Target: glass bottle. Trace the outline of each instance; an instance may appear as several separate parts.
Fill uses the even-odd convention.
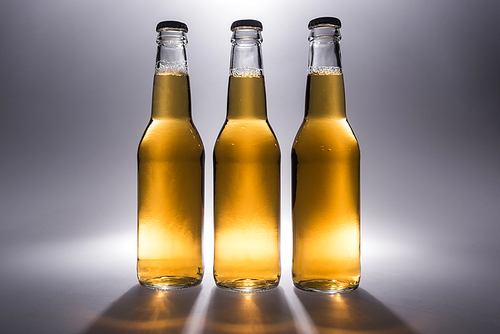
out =
[[[232,23],[232,43],[228,94],[227,117],[214,147],[214,225],[215,239],[214,262],[214,277],[218,287],[245,292],[260,291],[275,288],[279,284],[280,274],[279,233],[280,223],[280,152],[279,145],[267,118],[265,88],[262,63],[261,47],[262,39],[261,35],[262,24],[255,20],[239,20]]]
[[[310,44],[304,120],[296,136],[292,149],[292,206],[293,228],[293,256],[292,275],[295,286],[304,290],[331,293],[343,292],[357,289],[360,278],[360,152],[357,140],[346,118],[344,86],[339,45],[341,21],[336,18],[324,17],[315,19],[309,22],[310,35],[309,40]]]
[[[173,21],[164,21],[157,25],[157,54],[153,87],[151,118],[139,145],[138,152],[138,254],[137,273],[140,284],[147,287],[165,290],[183,288],[197,285],[201,282],[203,274],[202,249],[202,239],[204,196],[204,149],[203,144],[191,118],[191,102],[186,50],[188,28],[184,23]]]

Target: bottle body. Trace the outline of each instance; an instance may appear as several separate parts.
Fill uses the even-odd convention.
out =
[[[254,291],[278,286],[280,274],[279,251],[280,193],[280,152],[278,143],[266,119],[245,117],[227,120],[217,140],[214,150],[214,216],[215,244],[214,275],[217,285],[228,288]],[[241,77],[230,77],[229,99],[236,99],[239,93],[234,86],[258,86],[263,88],[263,78]]]
[[[279,284],[280,274],[279,240],[280,208],[280,149],[275,136],[267,120],[264,79],[262,71],[245,69],[240,72],[237,68],[233,68],[229,79],[227,119],[219,135],[214,148],[214,231],[215,235],[214,264],[214,276],[217,286],[228,289],[245,292],[260,291],[275,287]]]
[[[293,228],[293,256],[292,275],[295,286],[305,290],[329,293],[345,292],[356,289],[359,284],[360,274],[360,152],[358,143],[345,115],[345,102],[343,77],[340,67],[315,67],[308,73],[306,92],[306,115],[295,139],[292,149],[292,206]]]
[[[187,73],[174,73],[174,71],[157,71],[154,78],[153,91],[152,117],[144,133],[138,149],[138,254],[137,273],[140,284],[157,289],[177,289],[196,285],[201,282],[203,274],[202,245],[204,190],[204,150],[202,141],[191,119],[189,78]]]

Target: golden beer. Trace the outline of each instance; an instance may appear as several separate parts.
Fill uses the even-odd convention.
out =
[[[264,80],[263,76],[249,76],[231,76],[229,80],[228,109],[228,118],[217,140],[214,150],[214,206],[215,240],[214,276],[218,286],[246,291],[261,290],[276,286],[279,282],[280,274],[279,250],[280,194],[280,148],[267,119]]]

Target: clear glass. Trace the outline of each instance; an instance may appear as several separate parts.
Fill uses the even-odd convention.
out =
[[[304,120],[296,136],[292,149],[292,206],[293,228],[293,258],[292,273],[294,285],[303,290],[327,293],[339,293],[353,290],[358,287],[360,278],[360,152],[358,143],[346,117],[344,85],[341,64],[339,43],[340,37],[339,29],[334,27],[312,28],[310,36],[310,52],[306,92],[305,115]]]
[[[262,66],[260,31],[252,29],[238,29],[233,33],[228,97],[227,118],[214,146],[214,228],[215,232],[214,277],[218,287],[241,292],[254,292],[267,290],[278,286],[280,278],[280,261],[279,244],[280,222],[280,151],[278,143],[267,119],[265,87]]]
[[[341,58],[339,41],[341,40],[341,37],[339,28],[331,27],[319,27],[311,29],[310,34],[308,39],[310,43],[308,63],[308,74],[328,72],[335,72],[342,73]]]
[[[232,44],[230,62],[230,75],[241,76],[263,76],[262,56],[261,45],[263,41],[262,36],[260,31],[255,29],[238,29],[233,32],[231,40]]]
[[[184,31],[162,30],[158,33],[158,49],[153,88],[151,119],[141,140],[138,150],[138,252],[137,273],[140,284],[150,288],[166,290],[184,288],[200,284],[203,276],[202,245],[204,195],[204,146],[191,118],[190,90],[185,46],[187,41]]]

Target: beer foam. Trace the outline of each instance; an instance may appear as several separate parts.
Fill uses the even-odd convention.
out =
[[[307,72],[308,74],[323,75],[337,75],[342,74],[342,70],[340,67],[332,66],[309,66]]]
[[[247,67],[240,67],[236,68],[230,69],[230,75],[234,77],[259,77],[263,76],[263,71],[261,68]]]
[[[179,61],[169,62],[162,60],[161,60],[156,63],[155,72],[155,74],[169,74],[188,75],[188,65],[186,61]]]

